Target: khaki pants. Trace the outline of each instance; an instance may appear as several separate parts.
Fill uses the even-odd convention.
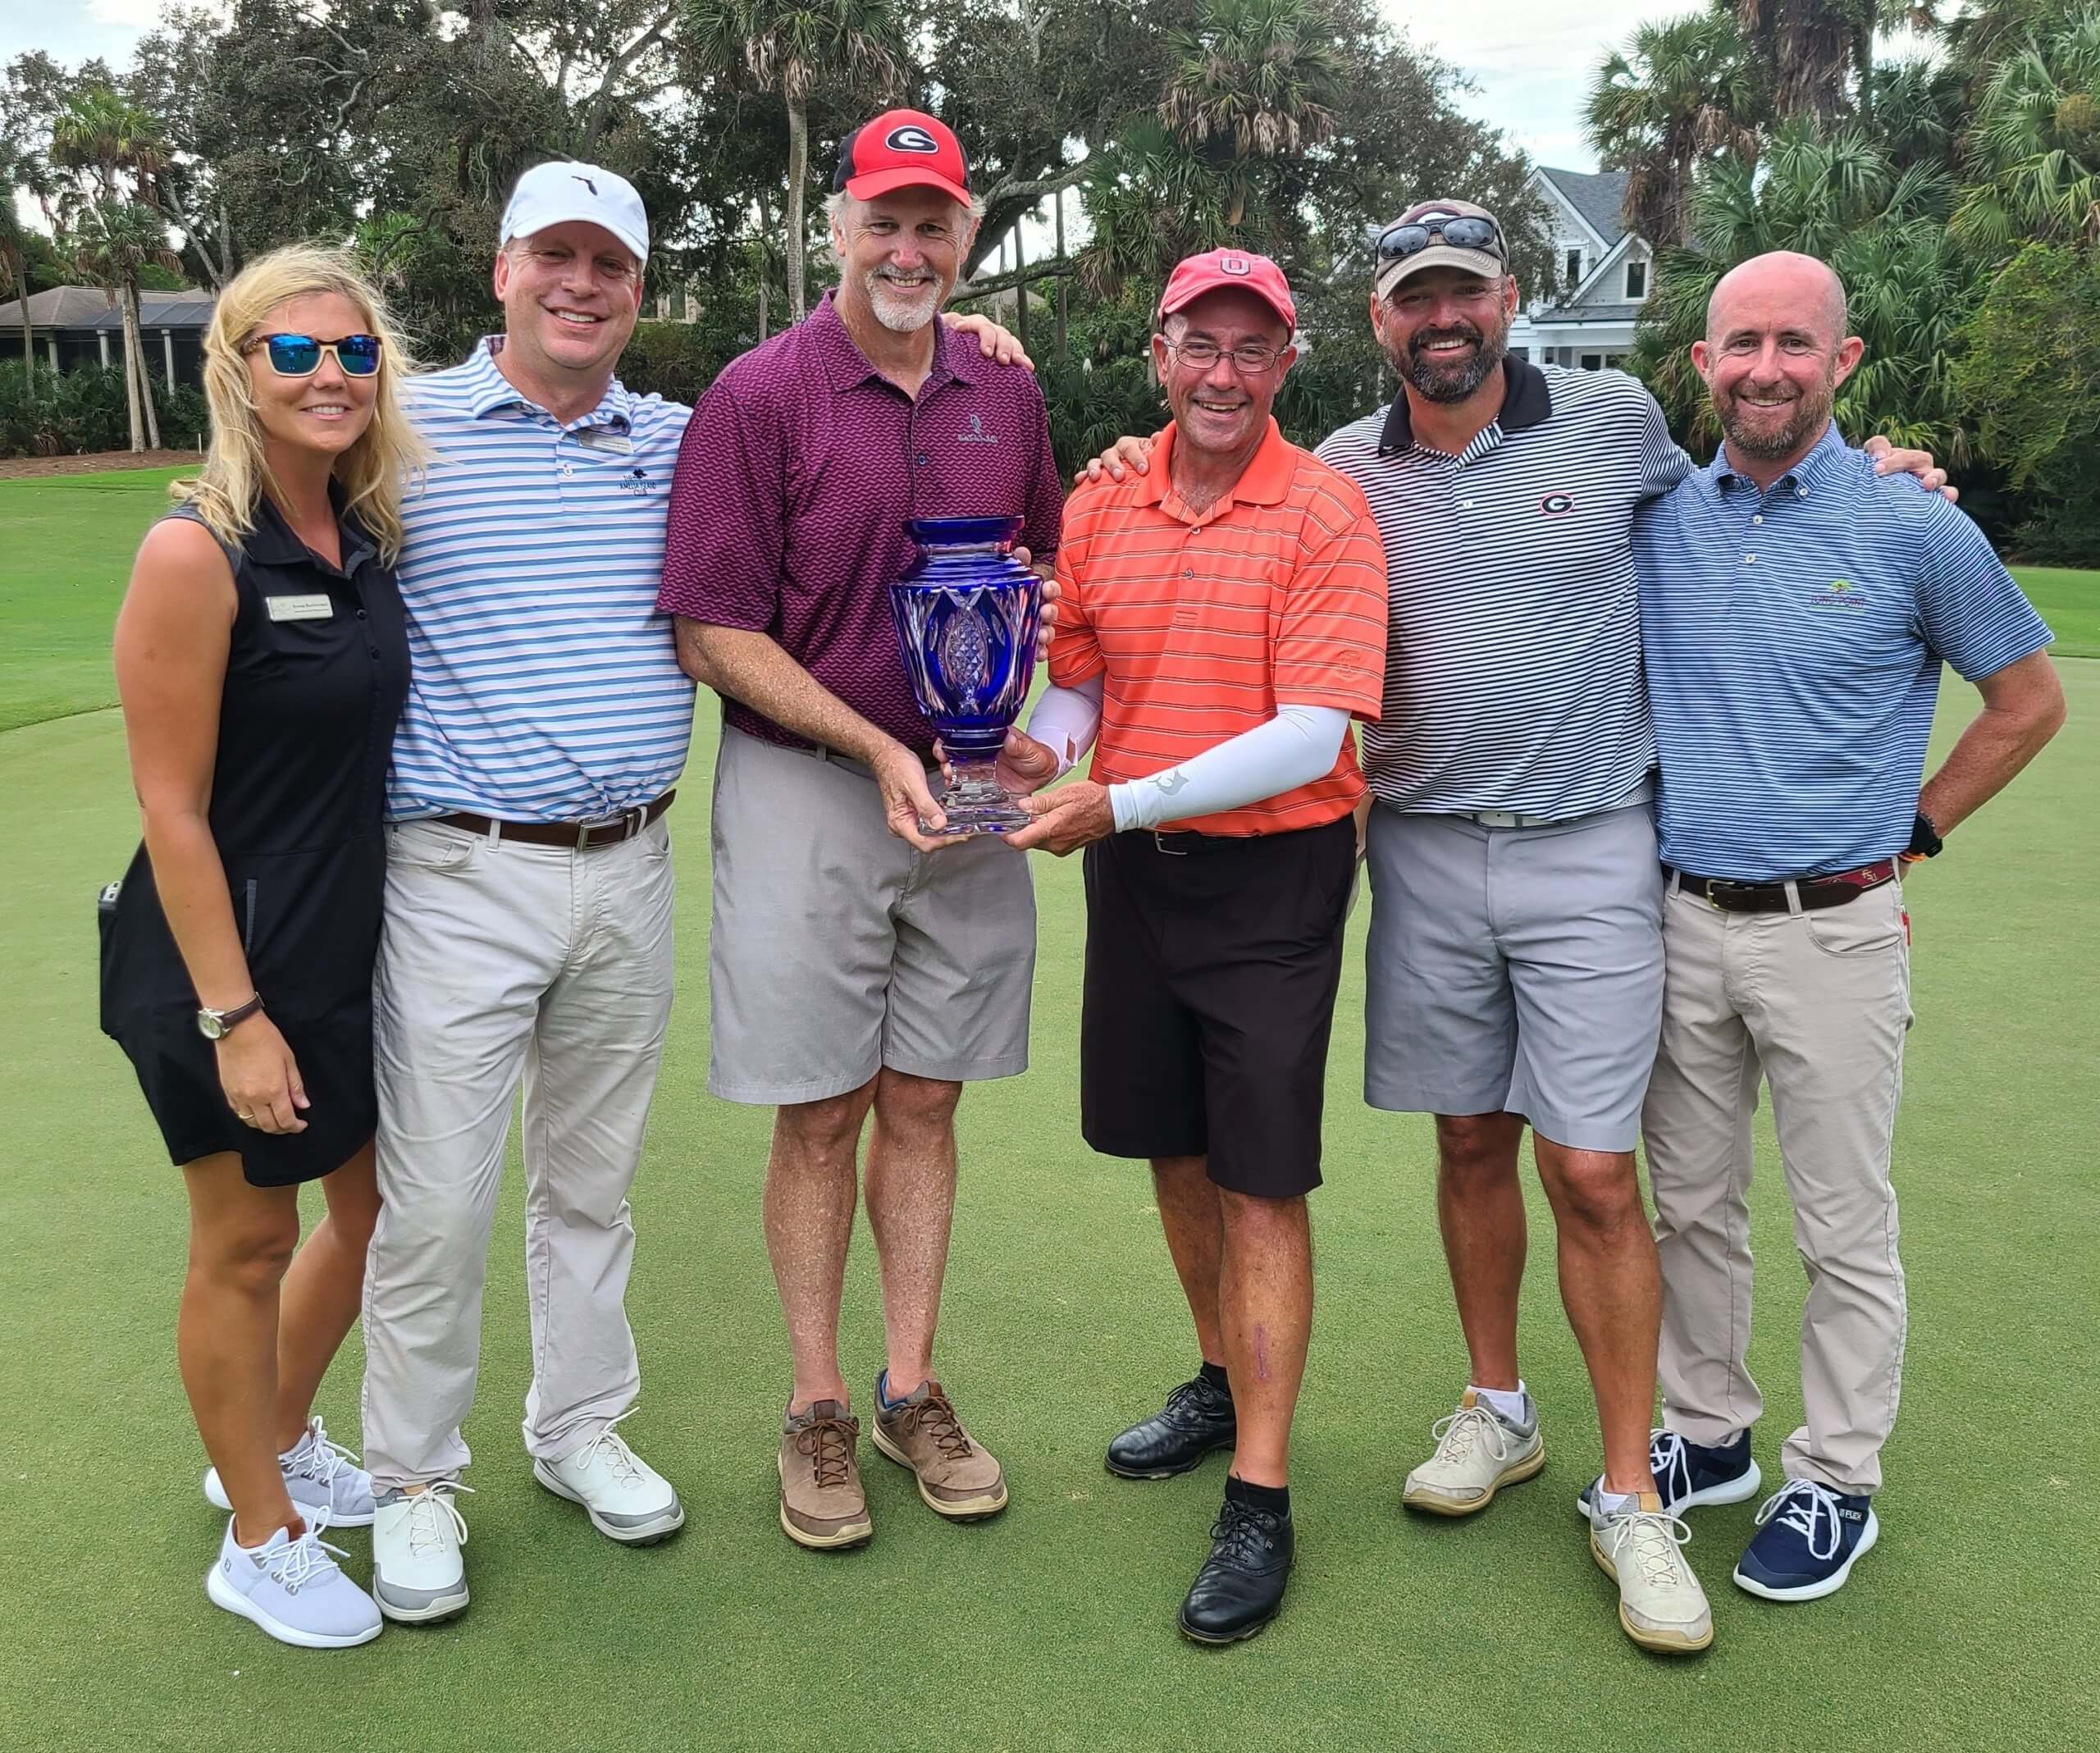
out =
[[[390,831],[385,918],[374,987],[377,1175],[383,1203],[368,1258],[363,1311],[368,1358],[363,1404],[364,1460],[381,1489],[450,1477],[471,1459],[460,1430],[475,1397],[486,1265],[513,1102],[523,1081],[527,1293],[533,1368],[523,1428],[527,1453],[548,1460],[566,1454],[632,1404],[640,1390],[637,1352],[623,1308],[634,1240],[626,1195],[637,1165],[672,1001],[673,870],[667,828],[661,820],[628,842],[584,851],[503,842],[431,823],[410,823]]]
[[[1746,1367],[1752,1298],[1747,1194],[1752,1170],[1751,1123],[1761,1080],[1769,1084],[1798,1249],[1810,1284],[1800,1337],[1806,1422],[1783,1445],[1783,1472],[1847,1493],[1872,1492],[1882,1482],[1879,1457],[1897,1414],[1907,1315],[1890,1160],[1905,1032],[1911,1020],[1906,933],[1900,885],[1892,882],[1841,906],[1810,912],[1729,913],[1678,891],[1673,879],[1664,906],[1665,989],[1660,1046],[1642,1117],[1664,1292],[1659,1367],[1667,1426],[1696,1444],[1722,1444],[1760,1417],[1762,1397]]]

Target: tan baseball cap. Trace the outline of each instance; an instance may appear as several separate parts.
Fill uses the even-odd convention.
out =
[[[1493,280],[1508,272],[1507,244],[1499,221],[1487,209],[1462,200],[1440,199],[1416,203],[1381,232],[1376,244],[1376,294],[1382,299],[1408,276],[1431,267],[1450,267]],[[1469,221],[1450,225],[1463,241],[1449,241],[1445,235],[1445,221]]]

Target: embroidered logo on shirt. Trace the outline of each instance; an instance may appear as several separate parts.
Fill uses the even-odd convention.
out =
[[[1857,586],[1847,580],[1838,579],[1831,582],[1829,585],[1810,598],[1811,607],[1849,612],[1860,612],[1867,606],[1865,596]]]
[[[646,497],[652,491],[653,485],[645,468],[637,466],[619,481],[619,485],[621,491],[632,496]]]
[[[981,418],[975,413],[969,416],[969,429],[958,434],[958,442],[996,445],[998,441],[997,436],[984,431]]]
[[[1549,516],[1558,516],[1565,514],[1575,509],[1575,501],[1568,494],[1557,492],[1544,496],[1540,502],[1540,508],[1543,514]]]

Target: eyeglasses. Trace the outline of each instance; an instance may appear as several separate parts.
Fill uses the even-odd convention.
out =
[[[1377,240],[1376,254],[1381,264],[1405,260],[1438,241],[1454,248],[1485,251],[1506,262],[1507,249],[1498,226],[1492,219],[1468,215],[1447,216],[1431,213],[1417,220],[1399,221],[1385,230]]]
[[[381,338],[372,334],[353,334],[330,341],[304,334],[281,333],[256,336],[240,349],[244,355],[267,346],[270,367],[277,376],[298,378],[312,376],[318,370],[323,354],[331,355],[345,375],[362,377],[374,375],[381,366]]]
[[[1229,354],[1237,371],[1246,377],[1259,376],[1274,368],[1281,357],[1281,350],[1252,343],[1226,349],[1206,339],[1190,339],[1180,342],[1166,341],[1166,347],[1184,363],[1200,372],[1212,369],[1221,357]]]

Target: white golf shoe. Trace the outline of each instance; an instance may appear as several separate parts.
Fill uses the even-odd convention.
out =
[[[616,1418],[566,1456],[551,1461],[535,1459],[532,1470],[536,1479],[551,1493],[584,1506],[593,1526],[612,1540],[632,1545],[650,1545],[667,1538],[682,1526],[686,1514],[671,1484],[636,1454],[615,1430]]]
[[[345,1648],[368,1642],[379,1635],[384,1622],[372,1598],[345,1574],[335,1560],[346,1554],[321,1540],[318,1514],[308,1520],[301,1536],[280,1527],[260,1549],[244,1548],[235,1541],[233,1521],[229,1518],[219,1556],[205,1579],[208,1595],[216,1605],[250,1620],[274,1638],[288,1645],[315,1649]]]
[[[373,1523],[375,1508],[370,1475],[356,1464],[356,1455],[329,1439],[321,1418],[312,1417],[299,1442],[278,1458],[288,1493],[302,1514],[324,1513],[331,1528],[366,1527]],[[202,1485],[205,1497],[220,1510],[231,1512],[231,1504],[216,1467],[208,1469]]]
[[[467,1526],[453,1501],[454,1493],[472,1491],[452,1480],[440,1480],[418,1492],[387,1491],[379,1497],[373,1527],[373,1594],[381,1614],[399,1623],[431,1623],[454,1618],[466,1609],[469,1599],[461,1550],[468,1538]]]

